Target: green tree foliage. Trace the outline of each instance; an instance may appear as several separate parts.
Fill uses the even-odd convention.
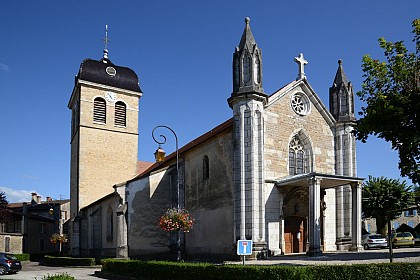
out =
[[[4,192],[0,192],[0,222],[7,222],[10,218],[11,214],[7,207],[8,207],[8,201]]]
[[[384,51],[386,62],[374,59],[367,55],[363,56],[362,65],[365,79],[362,85],[362,90],[356,94],[367,104],[358,115],[362,116],[355,129],[357,139],[366,142],[368,136],[372,134],[391,143],[393,148],[399,152],[399,167],[401,175],[409,178],[415,183],[420,183],[420,62],[419,58],[420,50],[420,18],[412,22],[415,47],[415,53],[409,53],[402,40],[396,43],[388,42],[383,38],[379,38],[379,45]]]
[[[413,194],[410,186],[407,186],[405,181],[400,182],[399,180],[394,179],[390,179],[383,177],[377,178],[369,176],[369,180],[364,183],[362,193],[363,200],[362,201],[362,212],[366,218],[376,218],[377,233],[386,233],[387,217],[388,210],[389,211],[406,208],[410,206],[413,202]],[[390,219],[396,219],[401,214],[399,211],[390,213]]]

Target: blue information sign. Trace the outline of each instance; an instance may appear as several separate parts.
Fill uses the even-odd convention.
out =
[[[237,245],[237,255],[251,255],[252,253],[252,240],[238,240]]]

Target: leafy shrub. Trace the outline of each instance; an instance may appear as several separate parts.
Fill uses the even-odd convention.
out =
[[[15,254],[16,258],[20,260],[21,261],[29,261],[30,259],[30,254]]]
[[[62,257],[44,256],[44,261],[46,265],[67,266],[91,266],[95,265],[95,259],[93,258],[80,258],[66,257]]]
[[[204,263],[184,263],[157,261],[147,261],[104,259],[102,262],[102,272],[114,275],[129,277],[136,279],[208,279],[212,280],[221,279],[243,280],[268,279],[279,279],[296,280],[300,279],[311,280],[325,279],[326,280],[337,280],[366,279],[370,280],[395,279],[420,279],[420,263],[395,263],[373,264],[337,265],[303,266],[285,266],[275,265],[271,266],[255,265],[219,265]]]
[[[75,278],[66,273],[61,273],[63,274],[57,274],[45,276],[41,279],[45,280],[75,280]]]

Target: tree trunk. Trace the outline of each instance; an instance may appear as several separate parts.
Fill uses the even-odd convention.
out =
[[[376,219],[376,221],[377,233],[383,235],[381,236],[386,236],[387,232],[387,220],[385,219]]]

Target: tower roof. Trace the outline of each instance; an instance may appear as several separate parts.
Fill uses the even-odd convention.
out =
[[[246,25],[243,33],[241,39],[239,46],[238,45],[239,50],[240,50],[244,49],[245,45],[250,50],[252,50],[253,46],[256,45],[256,42],[252,33],[250,26],[250,18],[246,16],[245,21]]]
[[[339,64],[338,69],[334,80],[334,84],[337,86],[340,86],[340,84],[345,83],[343,84],[347,86],[349,82],[342,66],[342,60],[340,59],[339,58],[338,63]]]
[[[77,76],[75,82],[76,84],[78,79],[101,84],[127,90],[138,92],[142,92],[139,85],[138,77],[134,71],[129,68],[115,65],[112,63],[108,56],[108,44],[110,40],[108,36],[108,24],[105,27],[105,38],[103,39],[104,43],[103,57],[100,61],[89,59],[87,59],[82,62]]]
[[[114,65],[109,59],[104,57],[100,60],[87,59],[82,62],[78,73],[75,82],[79,79],[92,82],[114,87],[128,90],[138,92],[142,92],[139,86],[138,76],[136,74],[132,69],[125,67]]]

